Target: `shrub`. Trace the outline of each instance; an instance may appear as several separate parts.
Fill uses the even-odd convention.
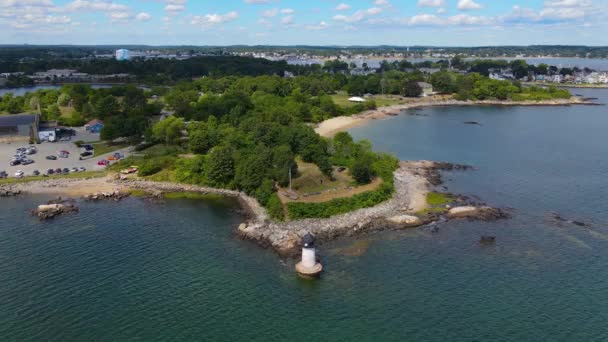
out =
[[[284,218],[284,213],[283,206],[277,193],[273,193],[270,197],[267,204],[267,209],[269,214],[271,218],[279,221],[283,221],[285,217]]]

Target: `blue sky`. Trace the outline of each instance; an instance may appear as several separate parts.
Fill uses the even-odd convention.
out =
[[[608,0],[274,0],[0,0],[0,42],[7,44],[99,44],[200,45],[265,44],[288,45],[302,44],[313,45],[419,45],[452,46],[557,44],[608,45],[605,36],[608,32]]]

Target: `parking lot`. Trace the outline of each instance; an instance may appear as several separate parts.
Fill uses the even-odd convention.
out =
[[[13,177],[18,170],[24,171],[26,177],[33,174],[34,170],[38,170],[41,174],[45,174],[48,169],[66,168],[70,169],[84,167],[88,171],[102,170],[106,167],[97,164],[100,160],[105,159],[115,152],[119,152],[126,156],[130,153],[127,148],[115,151],[110,153],[85,160],[79,160],[80,154],[85,150],[76,146],[74,142],[79,140],[89,142],[99,140],[99,135],[86,132],[82,129],[76,129],[76,135],[69,141],[62,141],[52,143],[48,142],[32,145],[37,148],[37,153],[25,156],[35,162],[28,165],[20,165],[10,166],[10,161],[16,153],[17,148],[31,146],[26,143],[0,143],[0,171],[6,171],[9,177]],[[58,151],[65,151],[69,152],[69,158],[62,158],[58,157]],[[48,156],[56,156],[57,160],[49,160],[45,158]]]

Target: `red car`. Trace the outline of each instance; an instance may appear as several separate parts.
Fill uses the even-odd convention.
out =
[[[106,166],[110,164],[110,162],[109,161],[104,159],[105,160],[101,160],[96,164],[102,166]]]

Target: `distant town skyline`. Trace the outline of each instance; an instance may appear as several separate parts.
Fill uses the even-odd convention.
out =
[[[502,1],[480,0],[311,0],[307,1],[285,0],[236,0],[214,1],[172,0],[0,0],[0,41],[5,44],[73,44],[214,45],[388,45],[464,46],[553,44],[576,45],[606,45],[608,0],[510,0]]]

